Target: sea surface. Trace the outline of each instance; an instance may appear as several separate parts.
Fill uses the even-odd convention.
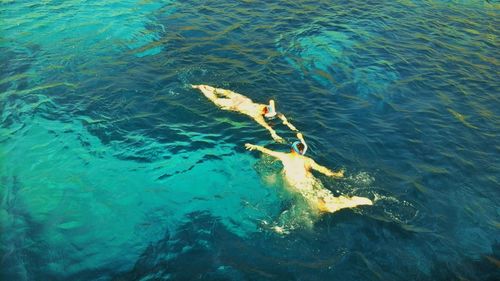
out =
[[[67,0],[21,1],[1,0],[0,5],[0,280],[319,280],[500,280],[500,5],[498,1],[393,0],[235,1],[129,1]],[[315,174],[334,195],[366,196],[375,204],[311,218],[302,199],[283,188],[279,162],[243,148],[247,142],[286,152],[290,146],[273,142],[268,132],[244,115],[220,110],[189,84],[207,84],[239,92],[263,104],[273,97],[279,109],[302,131],[309,145],[308,155],[329,169],[345,169],[346,178],[338,180]],[[277,132],[291,142],[297,139],[284,125],[272,122]]]

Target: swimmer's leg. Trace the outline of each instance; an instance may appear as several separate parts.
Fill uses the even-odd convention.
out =
[[[232,98],[241,97],[246,98],[246,97],[240,94],[233,92],[232,91],[220,88],[216,88],[208,85],[191,85],[193,89],[194,88],[201,90],[204,94],[212,96],[215,96],[216,98],[221,97]]]
[[[198,89],[209,99],[215,103],[215,99],[216,101],[218,98],[216,95],[213,87],[205,85],[192,85],[192,88]]]
[[[369,198],[355,196],[351,197],[340,196],[338,197],[329,196],[325,198],[319,199],[318,206],[319,210],[323,212],[328,212],[332,213],[342,209],[349,208],[353,208],[362,205],[373,205],[373,203]]]
[[[248,99],[248,98],[242,95],[232,91],[224,89],[218,88],[216,88],[215,91],[217,95],[223,96],[227,98],[233,99],[236,98]]]
[[[219,98],[217,95],[216,88],[206,85],[192,85],[192,87],[198,89],[209,99],[215,104],[220,107],[224,109],[227,109],[234,105],[234,101],[230,99],[226,98]]]
[[[210,99],[215,102],[216,97],[217,98],[225,100],[231,100],[231,106],[235,104],[254,103],[251,99],[245,96],[232,91],[220,88],[215,88],[211,86],[205,85],[192,85],[193,88],[199,89]],[[224,104],[230,103],[230,101],[225,101]]]

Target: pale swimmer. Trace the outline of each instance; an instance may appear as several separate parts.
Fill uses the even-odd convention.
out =
[[[266,122],[266,119],[271,119],[277,117],[287,126],[293,131],[298,131],[287,119],[283,114],[276,112],[274,100],[270,100],[268,105],[256,103],[249,98],[240,94],[227,90],[219,88],[215,88],[207,85],[192,85],[193,88],[198,89],[217,106],[224,110],[235,111],[249,116],[255,120],[259,124],[268,130],[275,141],[284,142],[284,139],[277,135],[276,131]]]
[[[355,196],[351,197],[342,196],[334,197],[330,190],[326,189],[322,184],[310,171],[315,170],[327,176],[338,178],[343,177],[343,171],[334,172],[327,168],[318,164],[311,158],[304,156],[307,146],[304,141],[302,134],[297,135],[301,142],[293,142],[290,154],[286,153],[273,151],[264,147],[247,143],[245,146],[249,151],[256,150],[281,160],[283,167],[284,178],[289,185],[293,192],[297,192],[303,196],[312,208],[320,212],[327,212],[332,213],[345,208],[351,208],[362,205],[373,205],[372,201],[368,198]]]

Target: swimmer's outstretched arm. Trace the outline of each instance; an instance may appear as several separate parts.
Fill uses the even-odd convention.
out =
[[[281,122],[288,127],[293,131],[298,131],[296,127],[288,121],[284,114],[281,114],[281,113],[276,116],[283,121]]]
[[[271,127],[270,127],[261,115],[257,115],[252,118],[256,121],[256,122],[265,128],[270,132],[273,139],[278,142],[284,142],[284,139],[277,135],[276,131]]]
[[[327,168],[316,163],[313,159],[309,159],[309,163],[312,169],[316,170],[326,175],[327,176],[340,178],[344,176],[344,172],[343,170],[337,171],[339,172],[334,172]]]
[[[261,152],[277,158],[280,159],[285,155],[284,153],[280,152],[273,151],[264,147],[247,143],[245,145],[246,149],[251,151],[256,150],[262,151]]]

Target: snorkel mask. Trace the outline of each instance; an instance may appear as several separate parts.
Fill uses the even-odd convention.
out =
[[[264,109],[264,116],[267,118],[272,119],[276,117],[277,113],[275,109],[275,105],[274,100],[270,100],[269,105],[267,105]]]
[[[305,155],[306,152],[308,147],[307,146],[306,144],[301,142],[302,141],[296,141],[291,145],[293,146],[291,146],[294,151],[300,155]],[[298,146],[299,144],[303,144],[304,148],[303,147],[302,153],[300,150]]]

